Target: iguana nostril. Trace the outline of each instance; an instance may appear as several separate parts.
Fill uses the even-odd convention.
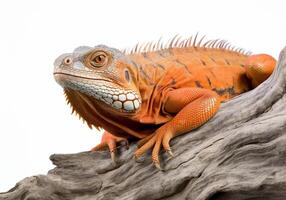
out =
[[[70,57],[66,57],[63,62],[65,65],[69,65],[72,64],[72,59]]]

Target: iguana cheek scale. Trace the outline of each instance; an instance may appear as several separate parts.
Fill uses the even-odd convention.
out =
[[[140,139],[137,150],[134,155],[136,159],[152,148],[152,160],[156,167],[160,168],[158,155],[162,146],[169,154],[173,155],[169,143],[173,137],[190,131],[202,125],[215,115],[219,108],[220,104],[244,92],[251,90],[270,76],[276,64],[276,60],[271,56],[264,54],[251,55],[238,48],[234,48],[224,40],[211,40],[203,43],[203,38],[198,41],[197,37],[182,40],[175,38],[165,45],[159,43],[150,43],[143,47],[137,46],[129,52],[125,52],[102,45],[94,47],[77,47],[73,53],[61,55],[55,60],[54,78],[64,89],[66,98],[73,110],[86,122],[89,127],[104,128],[104,132],[101,143],[92,149],[92,151],[100,150],[108,146],[113,160],[115,156],[116,143],[132,138]]]

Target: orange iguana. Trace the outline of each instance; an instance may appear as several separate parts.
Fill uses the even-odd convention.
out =
[[[218,111],[220,103],[228,100],[235,96],[252,89],[269,77],[277,63],[273,57],[265,54],[251,55],[240,49],[236,49],[223,40],[211,40],[203,43],[203,38],[198,41],[197,36],[192,39],[181,40],[176,37],[166,45],[159,43],[150,43],[142,48],[137,46],[128,53],[102,45],[94,47],[77,47],[73,53],[62,55],[55,60],[54,76],[57,82],[63,87],[67,99],[76,113],[85,120],[89,127],[104,128],[104,132],[101,143],[91,150],[96,151],[108,146],[113,160],[117,142],[133,138],[140,139],[138,149],[135,153],[135,158],[139,157],[148,150],[152,148],[152,160],[156,167],[160,168],[158,156],[161,146],[172,156],[172,152],[168,142],[174,137],[192,130],[207,122]]]

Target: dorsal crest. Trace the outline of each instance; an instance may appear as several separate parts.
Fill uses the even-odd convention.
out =
[[[134,47],[130,49],[126,49],[122,50],[125,54],[129,55],[130,54],[138,54],[148,52],[153,52],[167,49],[176,48],[205,48],[220,49],[227,50],[239,53],[245,55],[251,55],[251,52],[246,50],[242,48],[237,47],[226,40],[220,39],[207,40],[205,36],[201,36],[200,37],[198,33],[194,35],[193,35],[188,38],[184,38],[179,35],[176,35],[172,38],[165,42],[162,40],[162,36],[158,41],[153,41],[145,43],[137,43]]]

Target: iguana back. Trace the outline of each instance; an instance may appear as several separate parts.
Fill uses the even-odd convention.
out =
[[[186,87],[195,87],[211,89],[221,96],[221,100],[227,100],[237,95],[252,89],[251,83],[246,76],[246,71],[245,67],[249,54],[224,48],[225,43],[218,43],[211,43],[213,47],[205,46],[171,47],[171,48],[154,51],[138,53],[132,53],[127,55],[137,66],[140,70],[141,84],[152,90],[154,86],[159,87],[172,84],[175,88]]]

